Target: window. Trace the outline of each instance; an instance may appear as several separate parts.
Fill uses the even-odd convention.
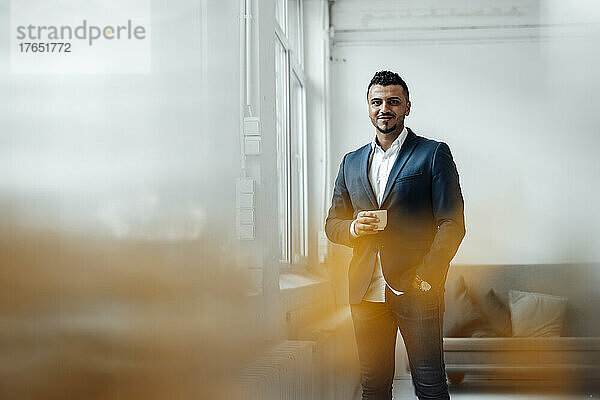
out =
[[[276,92],[276,114],[278,165],[278,208],[280,255],[282,262],[289,264],[303,264],[308,253],[307,231],[306,151],[305,100],[303,61],[302,0],[276,0],[276,35],[275,56]]]

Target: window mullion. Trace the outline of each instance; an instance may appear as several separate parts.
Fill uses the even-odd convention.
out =
[[[288,258],[290,263],[294,263],[293,228],[294,230],[293,221],[294,214],[293,205],[293,201],[292,197],[294,193],[292,189],[293,181],[292,176],[292,144],[291,107],[290,95],[291,91],[290,56],[289,49],[286,49],[285,54],[286,66],[285,93],[286,131],[286,157],[287,179],[287,211],[288,209],[287,218],[287,233],[288,241],[287,245],[288,251]]]

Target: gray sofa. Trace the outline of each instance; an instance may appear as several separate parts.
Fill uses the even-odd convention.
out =
[[[450,382],[458,385],[467,374],[498,378],[543,380],[552,379],[570,383],[581,382],[597,382],[600,378],[600,264],[555,264],[551,265],[452,265],[448,273],[446,291],[446,309],[455,306],[449,296],[448,288],[450,282],[462,275],[472,297],[482,302],[491,287],[507,306],[509,289],[550,294],[568,297],[567,310],[561,337],[444,337],[444,349],[446,368]]]

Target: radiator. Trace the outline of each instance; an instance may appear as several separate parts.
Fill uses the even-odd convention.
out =
[[[246,368],[239,379],[240,399],[245,400],[307,400],[313,398],[312,368],[313,360],[313,349],[316,342],[289,340],[285,341],[268,351]]]

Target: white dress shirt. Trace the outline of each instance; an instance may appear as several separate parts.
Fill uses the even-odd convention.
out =
[[[370,144],[372,149],[368,165],[368,178],[380,208],[382,202],[389,175],[398,155],[400,149],[406,138],[408,133],[405,126],[403,130],[386,152],[377,142],[375,137]],[[383,275],[380,254],[378,250],[374,271],[368,288],[363,298],[364,301],[379,302],[385,302],[385,289],[386,285],[397,295],[403,294],[403,292],[392,289],[386,281]],[[357,238],[354,227],[355,221],[350,225],[350,233]]]

